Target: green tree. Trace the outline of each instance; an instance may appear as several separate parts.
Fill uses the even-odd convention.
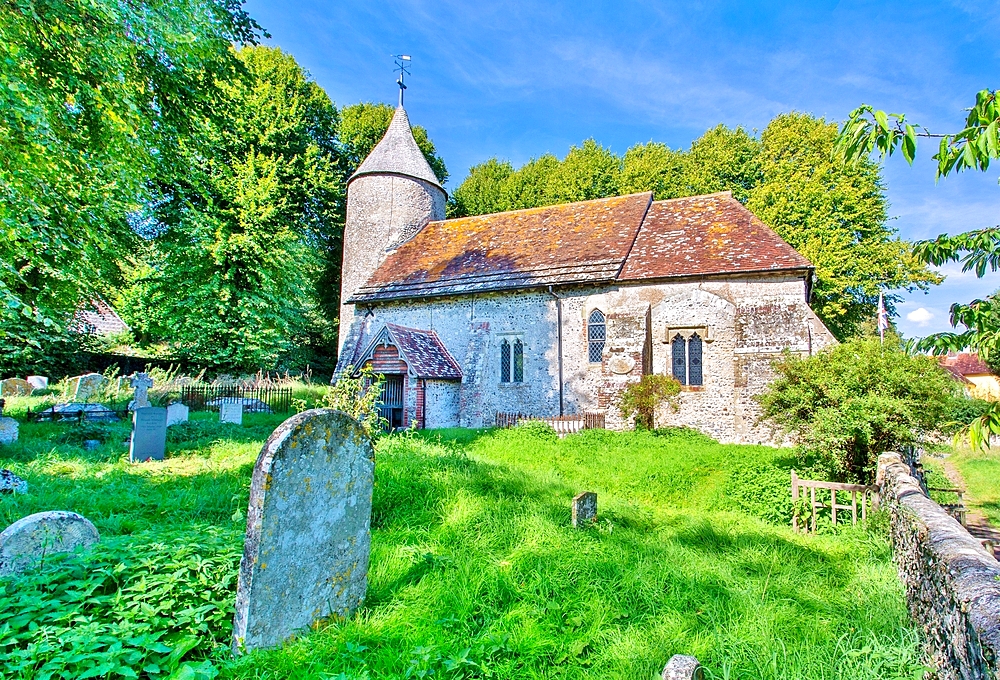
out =
[[[765,418],[799,440],[799,453],[805,466],[816,465],[825,473],[837,479],[871,483],[879,454],[917,443],[925,433],[937,430],[952,409],[958,386],[932,357],[910,355],[904,352],[897,338],[888,339],[884,345],[876,338],[850,340],[807,358],[789,355],[775,364],[778,378],[759,399]]]
[[[0,4],[0,178],[0,348],[0,364],[18,365],[45,351],[45,346],[65,337],[65,328],[77,305],[118,282],[122,258],[136,243],[125,217],[146,199],[149,178],[177,174],[182,165],[178,141],[215,112],[216,81],[231,78],[238,68],[229,45],[255,42],[262,31],[234,0],[147,0],[125,3],[100,0],[12,0]]]
[[[514,172],[512,165],[507,161],[499,161],[494,158],[471,168],[468,177],[451,195],[448,205],[449,217],[489,214],[506,210],[503,194],[504,183]]]
[[[153,212],[161,231],[152,242],[151,267],[132,292],[146,301],[135,309],[156,310],[150,317],[129,319],[147,334],[168,341],[181,357],[210,366],[239,370],[271,368],[297,346],[309,344],[311,331],[323,324],[315,288],[325,251],[338,245],[342,228],[344,171],[337,145],[337,111],[321,88],[309,79],[292,57],[275,48],[247,47],[236,53],[246,76],[219,83],[222,94],[215,119],[205,124],[183,148],[190,168],[186,181],[163,186]]]
[[[647,143],[634,145],[627,150],[622,160],[622,167],[619,175],[618,192],[623,195],[652,191],[656,200],[670,199],[684,194],[680,182],[684,174],[685,158],[683,153],[672,150],[664,144],[651,141]]]
[[[383,137],[392,119],[395,109],[387,104],[369,102],[349,106],[342,108],[339,136],[350,173],[354,171]],[[449,175],[444,161],[437,152],[424,127],[417,125],[411,127],[414,138],[439,182],[444,183]]]
[[[817,267],[813,292],[813,309],[840,340],[858,334],[864,321],[876,315],[879,293],[883,291],[889,312],[902,297],[887,291],[923,289],[942,280],[913,255],[911,245],[900,239],[887,223],[887,203],[879,167],[867,161],[847,167],[831,158],[838,126],[804,114],[785,114],[774,119],[762,133],[761,167],[762,181],[750,191],[749,208]]]

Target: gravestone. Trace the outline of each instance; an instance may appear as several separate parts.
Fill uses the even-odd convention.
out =
[[[0,444],[10,444],[18,440],[19,423],[14,419],[9,417],[3,416],[3,410],[5,406],[4,400],[0,398]]]
[[[34,514],[23,518],[12,524],[0,534],[0,576],[22,573],[38,566],[46,555],[72,551],[78,548],[87,549],[99,540],[99,535],[93,524],[83,517],[75,513],[59,511],[48,511]]]
[[[233,643],[234,653],[275,646],[299,630],[305,630],[319,619],[331,616],[346,617],[363,602],[366,592],[369,557],[374,458],[371,442],[358,422],[342,412],[331,409],[316,409],[297,414],[278,427],[267,440],[256,462],[252,478],[244,550],[239,573]]]
[[[661,680],[703,680],[704,674],[699,662],[696,657],[684,655],[675,655],[669,660],[662,673]]]
[[[150,406],[148,395],[148,389],[153,386],[154,380],[146,373],[135,373],[130,380],[130,385],[135,391],[133,399],[129,405],[129,409],[133,411],[142,408],[146,408]]]
[[[103,375],[95,373],[88,373],[72,379],[75,389],[72,397],[73,401],[86,401],[99,393],[109,381]]]
[[[593,524],[596,520],[597,516],[597,494],[593,492],[582,492],[573,498],[572,503],[572,526],[576,528]]]
[[[167,427],[188,421],[189,415],[189,407],[181,403],[171,403],[166,407],[167,415]]]
[[[27,376],[27,382],[31,385],[33,389],[42,390],[47,389],[49,381],[48,377],[38,376]]]
[[[34,389],[28,381],[18,378],[11,378],[0,381],[0,396],[29,396]]]
[[[227,423],[242,424],[243,406],[243,402],[224,402],[219,404],[220,423]]]
[[[129,453],[131,462],[140,462],[148,460],[163,460],[165,455],[167,412],[166,408],[156,407],[146,407],[135,410],[133,416],[133,431],[131,436]]]
[[[4,469],[0,471],[0,493],[5,493],[22,494],[27,493],[28,487],[27,482],[16,475],[9,470]]]

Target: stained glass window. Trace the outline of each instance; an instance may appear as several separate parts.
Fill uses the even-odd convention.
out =
[[[510,382],[511,368],[511,350],[509,342],[505,339],[500,343],[500,382],[505,383]]]
[[[675,379],[683,385],[687,385],[686,346],[685,340],[680,334],[675,335],[671,343],[672,353],[672,374]]]
[[[522,340],[518,339],[514,341],[513,350],[513,382],[518,383],[522,383],[524,378],[524,369],[523,345]]]
[[[696,386],[703,385],[702,354],[703,347],[702,340],[696,332],[688,341],[689,375],[689,385]]]
[[[599,310],[596,309],[589,315],[587,332],[588,338],[588,358],[591,363],[601,363],[606,337],[606,327],[604,314]]]

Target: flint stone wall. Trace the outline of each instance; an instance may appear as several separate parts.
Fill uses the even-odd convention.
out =
[[[257,460],[252,477],[244,550],[239,573],[233,643],[234,652],[275,646],[295,633],[328,616],[348,616],[365,598],[369,557],[374,458],[371,442],[359,424],[347,414],[331,409],[315,409],[293,416],[275,430],[265,444]]]
[[[993,680],[1000,677],[1000,565],[964,527],[924,494],[899,454],[887,453],[879,457],[877,484],[882,488],[881,497],[891,516],[891,535],[896,565],[905,588],[911,616],[923,629],[927,654],[940,680]]]

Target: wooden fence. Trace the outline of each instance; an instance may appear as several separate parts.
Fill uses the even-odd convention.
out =
[[[817,510],[829,508],[833,525],[837,524],[838,511],[850,511],[852,524],[856,524],[858,520],[858,495],[861,494],[861,520],[866,519],[869,501],[876,508],[878,501],[878,487],[869,485],[849,484],[800,479],[793,469],[791,475],[791,489],[793,505],[793,513],[792,526],[797,532],[799,528],[798,503],[801,492],[804,496],[805,489],[809,490],[810,517],[805,526],[808,531],[816,532]],[[850,504],[839,504],[836,499],[838,491],[852,494]],[[821,499],[817,501],[817,489],[829,492],[830,501],[829,505]]]
[[[554,416],[548,417],[534,416],[518,413],[503,413],[499,412],[496,414],[495,425],[499,428],[508,428],[517,426],[520,422],[543,422],[554,428],[560,437],[587,429],[605,429],[605,413],[589,413],[567,416]]]
[[[285,387],[263,386],[253,387],[237,385],[182,386],[181,395],[181,402],[186,405],[193,411],[218,409],[219,400],[243,400],[245,413],[264,409],[254,407],[264,404],[272,411],[278,413],[288,413],[291,409],[292,389]]]

